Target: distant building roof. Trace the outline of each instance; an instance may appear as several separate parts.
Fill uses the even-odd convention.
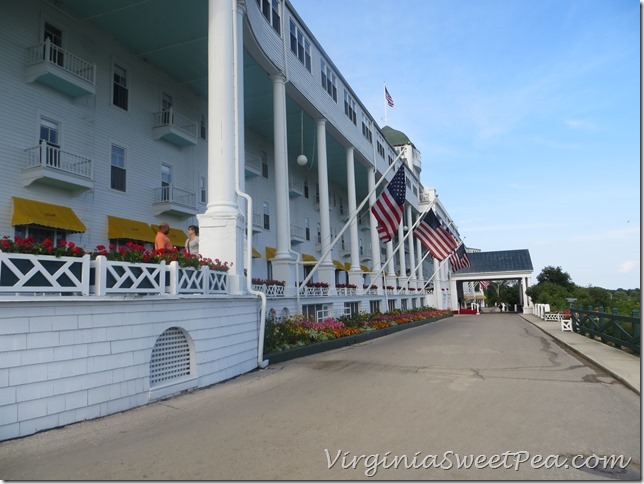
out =
[[[475,252],[467,254],[471,264],[471,268],[464,268],[455,273],[457,275],[462,275],[467,273],[520,271],[533,272],[533,267],[528,248],[519,250],[513,250],[486,252]]]
[[[393,146],[400,146],[408,144],[413,144],[409,138],[402,131],[396,130],[388,126],[386,126],[381,129],[381,132],[387,141]]]

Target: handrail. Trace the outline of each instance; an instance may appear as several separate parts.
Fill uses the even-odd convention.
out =
[[[625,347],[640,353],[640,332],[641,318],[624,316],[615,313],[611,314],[603,312],[603,308],[599,308],[601,311],[595,311],[591,308],[585,309],[581,306],[577,308],[571,306],[571,314],[574,332],[594,338],[599,337],[603,343],[613,343],[617,348]]]

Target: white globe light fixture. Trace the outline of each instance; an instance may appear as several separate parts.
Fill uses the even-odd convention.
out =
[[[307,165],[308,161],[307,157],[303,154],[302,154],[298,156],[296,160],[298,165],[303,167]]]

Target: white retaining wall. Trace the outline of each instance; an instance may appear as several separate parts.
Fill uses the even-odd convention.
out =
[[[130,409],[188,389],[205,387],[231,378],[257,368],[259,301],[254,298],[203,297],[195,298],[146,297],[142,298],[85,298],[52,296],[34,299],[23,297],[0,301],[0,440],[10,439],[88,419],[95,418]],[[150,361],[152,350],[158,337],[170,327],[178,327],[184,330],[190,344],[191,376],[149,389]]]

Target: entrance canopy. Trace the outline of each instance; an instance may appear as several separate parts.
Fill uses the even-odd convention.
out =
[[[528,249],[521,249],[519,250],[513,250],[486,252],[477,252],[467,253],[471,265],[451,274],[451,279],[461,281],[473,281],[503,279],[517,279],[525,277],[530,277],[534,269]]]

